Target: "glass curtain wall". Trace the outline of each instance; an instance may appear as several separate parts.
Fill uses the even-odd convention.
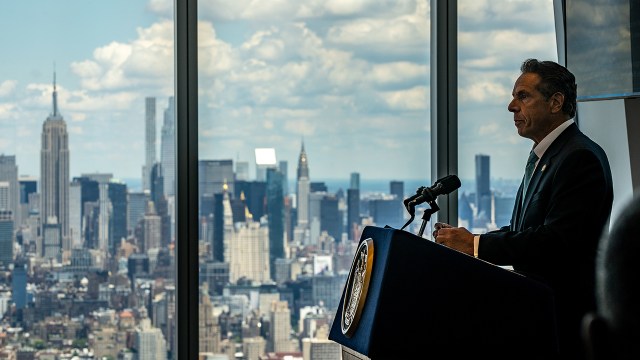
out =
[[[101,358],[171,359],[175,357],[175,300],[176,296],[174,248],[175,160],[174,71],[174,9],[171,1],[132,2],[125,0],[95,1],[72,0],[60,2],[29,0],[3,4],[0,13],[0,41],[3,45],[0,73],[0,354],[4,358]]]
[[[533,144],[530,140],[519,136],[513,122],[513,115],[507,110],[514,82],[520,74],[520,65],[527,58],[557,61],[557,53],[552,0],[536,1],[507,0],[493,1],[458,0],[458,112],[459,146],[458,153],[459,175],[462,185],[458,192],[459,226],[467,227],[474,233],[483,233],[509,224],[516,194],[522,178],[528,154]]]
[[[429,72],[429,1],[378,2],[298,1],[264,2],[198,2],[198,160],[199,288],[199,352],[204,356],[234,359],[241,352],[246,359],[273,352],[299,354],[313,342],[339,354],[338,344],[326,340],[361,232],[365,225],[400,227],[409,219],[402,201],[421,186],[430,185]],[[420,225],[420,219],[406,230],[416,233]]]

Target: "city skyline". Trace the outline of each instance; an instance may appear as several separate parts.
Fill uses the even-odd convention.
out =
[[[381,12],[380,4],[344,1],[307,8],[297,2],[268,8],[251,6],[251,11],[224,3],[200,4],[200,37],[202,41],[200,107],[200,156],[204,159],[231,159],[252,162],[254,148],[275,146],[279,159],[294,164],[302,136],[315,168],[314,178],[343,178],[353,169],[368,179],[428,179],[430,171],[429,136],[429,58],[429,1],[402,1]],[[5,34],[0,38],[6,46],[6,64],[0,71],[0,129],[5,136],[0,141],[0,154],[16,155],[21,175],[37,175],[37,124],[45,119],[50,102],[52,71],[57,71],[61,113],[68,122],[71,140],[69,146],[75,155],[71,160],[71,175],[105,170],[122,179],[137,178],[145,161],[144,98],[156,97],[159,115],[173,94],[173,13],[171,1],[155,0],[140,4],[114,0],[105,8],[77,0],[53,5],[41,0],[32,0],[4,5],[0,21],[25,36],[18,38]],[[506,107],[521,60],[528,57],[555,59],[555,42],[551,0],[535,5],[520,0],[502,4],[463,2],[459,4],[460,25],[459,84],[460,144],[459,177],[473,179],[473,154],[487,153],[496,159],[495,177],[517,177],[531,142],[518,137]],[[43,24],[77,11],[87,15],[43,29]],[[485,21],[498,6],[504,15],[491,22]],[[392,39],[378,31],[394,29],[399,37]],[[123,20],[117,28],[109,24],[109,15]],[[398,50],[393,57],[385,50],[390,46]],[[479,56],[488,43],[493,51]],[[158,140],[162,120],[157,118]],[[90,25],[92,32],[77,31]],[[260,89],[271,89],[268,97]]]

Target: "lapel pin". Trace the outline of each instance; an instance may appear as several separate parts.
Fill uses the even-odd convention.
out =
[[[541,169],[541,172],[544,172],[546,168],[547,165],[545,164],[544,163]]]

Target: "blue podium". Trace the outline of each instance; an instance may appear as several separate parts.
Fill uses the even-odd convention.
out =
[[[478,259],[401,230],[369,226],[364,229],[328,338],[342,345],[344,359],[407,359],[454,358],[485,354],[488,358],[511,359],[547,358],[558,351],[552,290],[542,282]]]

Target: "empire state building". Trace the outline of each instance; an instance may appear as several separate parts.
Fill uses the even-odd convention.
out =
[[[41,207],[40,211],[42,227],[42,255],[46,258],[57,257],[62,250],[70,250],[69,231],[69,159],[68,136],[66,123],[58,110],[56,83],[54,73],[53,92],[53,111],[43,124],[41,140],[41,169],[40,173],[41,195]]]

